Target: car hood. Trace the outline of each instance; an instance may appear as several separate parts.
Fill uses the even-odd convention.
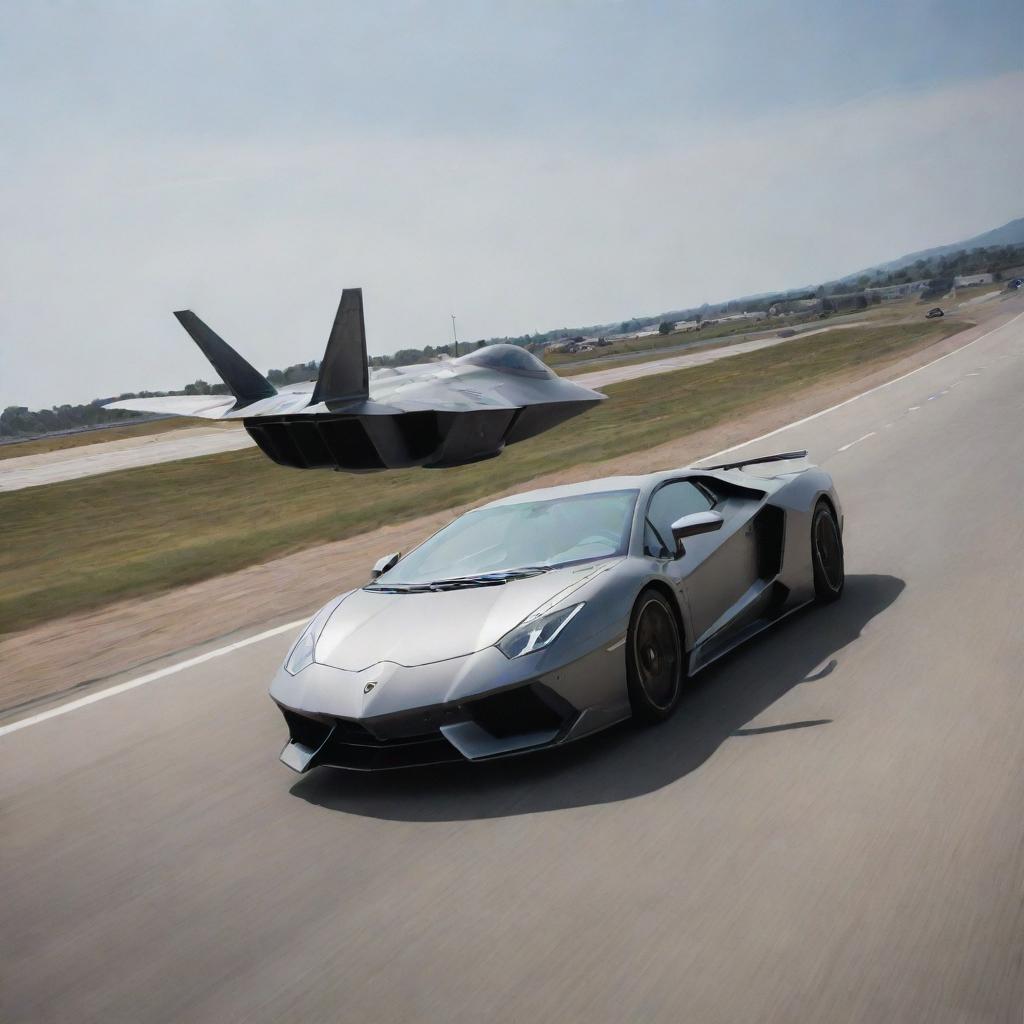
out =
[[[315,658],[318,663],[357,672],[383,661],[410,667],[464,656],[491,646],[525,618],[546,604],[555,604],[619,560],[608,560],[559,569],[498,585],[424,593],[391,593],[361,589],[346,596],[334,611],[317,640]]]

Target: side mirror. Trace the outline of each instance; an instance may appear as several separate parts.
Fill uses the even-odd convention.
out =
[[[684,516],[676,521],[671,526],[671,532],[676,545],[676,558],[681,557],[685,552],[683,541],[687,538],[719,530],[722,526],[724,521],[721,514],[712,510],[694,513]]]
[[[399,560],[401,556],[401,552],[393,552],[377,560],[371,571],[371,579],[376,579],[381,575],[391,569]]]

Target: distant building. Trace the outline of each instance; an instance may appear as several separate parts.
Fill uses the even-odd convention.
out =
[[[953,281],[954,287],[968,287],[993,283],[994,277],[993,273],[980,273],[982,274],[964,275],[955,276]]]

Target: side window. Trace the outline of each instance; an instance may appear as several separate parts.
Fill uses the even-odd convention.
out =
[[[672,542],[671,525],[682,516],[711,509],[712,504],[706,495],[695,485],[687,481],[677,481],[666,484],[656,491],[652,497],[647,510],[647,519],[656,532],[665,548],[653,537],[650,527],[645,529],[645,546],[647,553],[657,556],[667,554]]]

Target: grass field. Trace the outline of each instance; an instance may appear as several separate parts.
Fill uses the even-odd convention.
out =
[[[168,463],[0,495],[0,521],[4,523],[5,543],[0,550],[0,633],[125,597],[142,595],[233,570],[318,543],[352,536],[380,524],[399,521],[484,496],[552,471],[639,450],[708,426],[856,368],[865,372],[959,330],[965,325],[940,321],[885,328],[848,329],[608,388],[610,400],[589,413],[531,441],[512,447],[498,459],[441,472],[418,469],[363,476],[281,469],[254,450]]]

